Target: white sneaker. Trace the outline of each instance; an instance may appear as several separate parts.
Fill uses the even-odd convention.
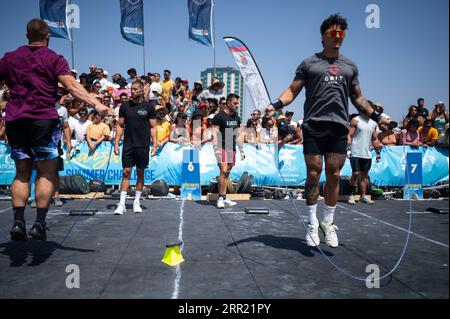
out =
[[[355,205],[356,204],[354,195],[350,195],[348,200],[348,204],[353,205]]]
[[[237,205],[237,203],[232,201],[228,198],[227,197],[224,201],[225,206],[232,207],[236,205]]]
[[[226,207],[225,206],[224,199],[221,197],[219,197],[217,201],[217,207],[218,209],[222,209]]]
[[[320,240],[318,234],[318,232],[319,224],[309,224],[308,222],[308,231],[306,235],[306,239],[307,245],[311,247],[315,247],[319,245],[320,244]]]
[[[374,204],[375,202],[367,197],[362,197],[360,200],[361,203],[370,204]]]
[[[139,202],[134,202],[133,205],[133,212],[136,213],[142,213],[142,208],[140,206]]]
[[[118,204],[116,210],[114,211],[114,215],[123,215],[126,210],[125,206],[121,204]]]
[[[339,228],[335,225],[333,224],[328,224],[322,221],[321,223],[320,221],[320,228],[322,231],[325,237],[325,241],[327,245],[334,248],[338,247],[338,239],[336,231]]]

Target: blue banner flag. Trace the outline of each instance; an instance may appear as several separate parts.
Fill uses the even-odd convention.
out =
[[[212,25],[212,20],[214,4],[214,0],[187,0],[187,2],[189,13],[189,38],[202,44],[208,46],[214,47],[214,43]]]
[[[50,36],[55,37],[63,38],[71,40],[68,26],[67,15],[66,11],[68,4],[68,0],[40,0],[40,15],[41,19],[45,21],[49,25]]]
[[[122,35],[124,39],[137,45],[144,46],[144,30],[143,7],[143,0],[120,0],[121,18],[121,22],[120,26]]]

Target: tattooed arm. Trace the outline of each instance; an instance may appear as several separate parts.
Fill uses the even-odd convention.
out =
[[[353,104],[360,114],[370,117],[373,112],[373,108],[370,105],[366,99],[362,94],[361,89],[359,85],[352,85],[351,90],[351,96],[350,96],[352,104]]]

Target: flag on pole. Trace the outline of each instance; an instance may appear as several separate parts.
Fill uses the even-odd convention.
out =
[[[121,27],[121,33],[124,39],[137,45],[144,46],[144,30],[143,7],[143,0],[120,0],[121,18],[120,29]]]
[[[66,12],[68,4],[68,0],[40,0],[40,15],[41,19],[45,21],[49,25],[50,36],[62,38],[66,39],[71,40],[69,29],[68,27],[67,14]]]
[[[208,46],[214,47],[214,39],[213,34],[212,25],[214,2],[213,0],[187,0],[187,2],[189,13],[189,38],[202,44]]]
[[[270,98],[266,86],[255,61],[250,52],[243,42],[236,38],[232,37],[223,37],[238,66],[241,74],[248,89],[254,105],[258,109],[262,111],[270,104]]]

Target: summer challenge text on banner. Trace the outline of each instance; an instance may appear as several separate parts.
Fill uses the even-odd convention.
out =
[[[417,148],[398,146],[383,148],[381,161],[377,164],[374,151],[372,167],[369,173],[372,183],[378,186],[403,186],[405,182],[405,170],[407,152],[421,152],[423,160],[423,185],[428,187],[449,179],[449,165],[448,148]],[[122,170],[121,157],[111,153],[111,160],[107,171],[111,143],[105,141],[97,148],[94,154],[90,155],[86,141],[81,144],[80,152],[70,161],[65,161],[61,176],[79,174],[83,175],[87,179],[103,179],[106,173],[105,183],[111,185],[119,185],[122,177]],[[237,163],[231,173],[231,179],[239,179],[243,172],[246,171],[254,176],[253,183],[260,186],[285,186],[276,168],[274,158],[274,145],[262,145],[261,149],[257,150],[254,145],[246,144],[244,148],[247,157],[243,162],[237,155]],[[145,184],[151,184],[153,180],[163,179],[170,185],[182,185],[182,174],[183,146],[168,142],[155,158],[150,158],[149,168],[145,170]],[[288,186],[303,186],[306,179],[306,169],[302,146],[286,145],[281,150],[279,156],[279,167]],[[208,185],[213,178],[219,175],[219,171],[211,144],[204,144],[199,153],[200,162],[201,184]],[[0,185],[10,185],[15,175],[15,167],[14,162],[10,157],[10,149],[4,142],[0,142]],[[351,167],[348,159],[342,169],[341,175],[351,176]],[[136,175],[133,169],[131,182],[136,183]],[[323,172],[321,181],[326,180]]]

